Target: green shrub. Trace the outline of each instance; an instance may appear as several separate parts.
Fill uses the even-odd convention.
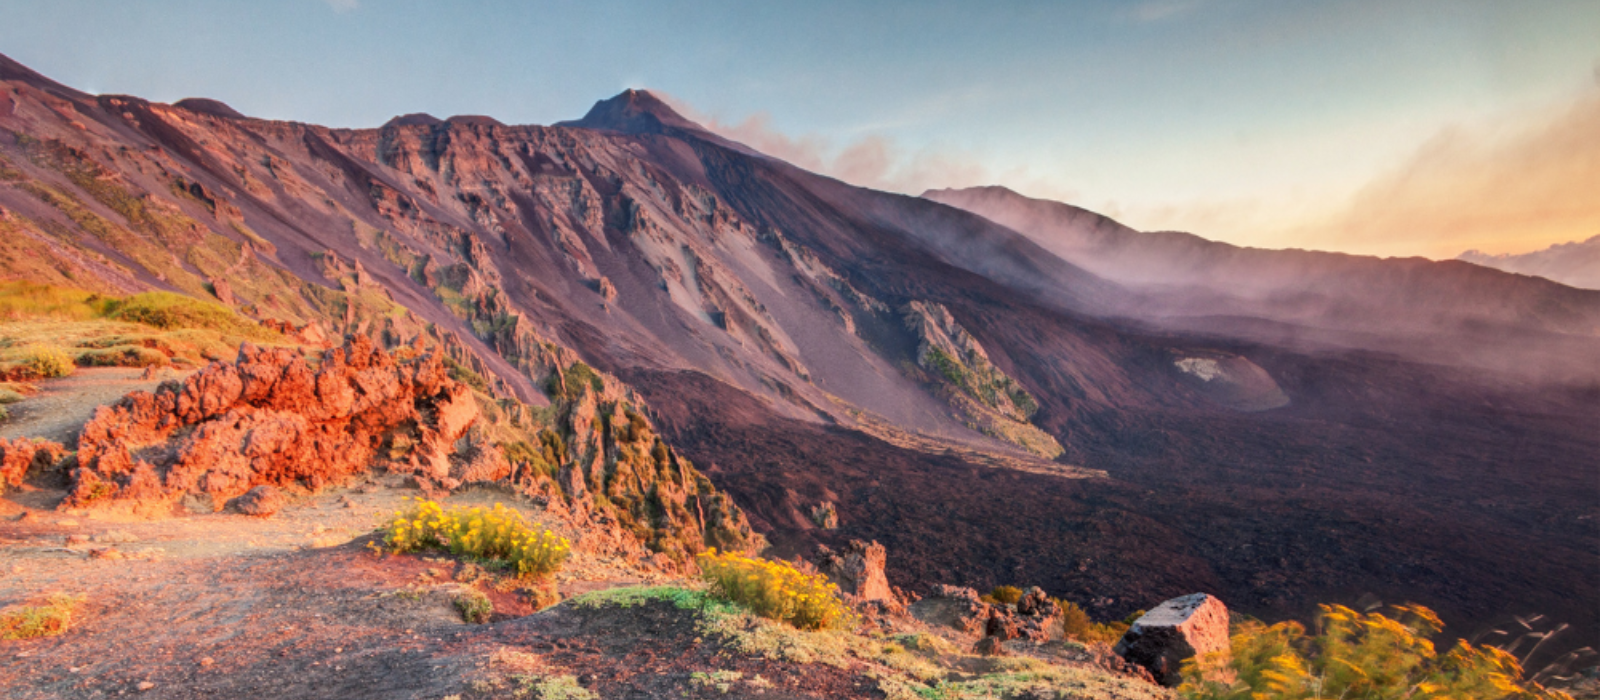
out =
[[[1085,611],[1074,602],[1059,599],[1055,601],[1062,612],[1062,624],[1064,637],[1081,641],[1090,641],[1084,638],[1091,630],[1093,624]]]
[[[12,387],[8,386],[0,385],[0,405],[15,403],[25,400],[26,396]]]
[[[456,381],[466,384],[479,392],[487,392],[489,387],[488,383],[483,376],[469,368],[450,358],[446,357],[444,360],[449,376]]]
[[[1231,657],[1186,661],[1181,695],[1192,700],[1309,700],[1315,698],[1346,698],[1372,700],[1518,699],[1526,700],[1571,698],[1522,679],[1522,669],[1515,658],[1502,650],[1460,641],[1448,652],[1440,656],[1429,639],[1444,626],[1432,611],[1422,606],[1395,606],[1392,617],[1379,613],[1364,614],[1338,605],[1323,605],[1319,619],[1320,634],[1309,636],[1303,626],[1293,621],[1269,625],[1250,621],[1234,627]]]
[[[854,619],[852,613],[839,597],[837,587],[820,574],[805,574],[787,563],[732,553],[719,554],[712,548],[697,556],[697,562],[714,595],[744,606],[757,615],[784,622],[801,629],[819,629],[846,626]]]
[[[94,348],[79,352],[77,356],[77,364],[85,366],[110,366],[133,367],[161,366],[168,363],[168,357],[157,350],[140,346],[123,345],[106,348]]]
[[[1120,640],[1135,620],[1144,615],[1145,611],[1137,611],[1123,620],[1101,623],[1093,622],[1081,607],[1070,601],[1055,599],[1062,612],[1062,624],[1064,637],[1086,643],[1099,643],[1113,644]]]
[[[27,377],[52,378],[68,376],[74,371],[75,365],[72,356],[58,347],[47,345],[34,345],[23,349],[18,366]]]
[[[493,604],[486,594],[473,589],[468,589],[453,597],[453,604],[465,622],[476,624],[482,624],[488,622],[493,612]]]
[[[250,329],[254,325],[238,316],[229,308],[223,305],[171,292],[156,291],[140,293],[111,303],[107,314],[110,318],[140,323],[164,329],[176,329],[181,328],[238,331]]]
[[[1008,605],[1016,605],[1020,600],[1022,595],[1022,591],[1019,587],[1006,585],[995,586],[988,596],[998,603]]]
[[[83,596],[56,594],[49,597],[46,605],[17,607],[0,613],[0,639],[13,640],[63,635],[70,627],[74,613],[85,600]]]
[[[592,367],[581,361],[576,361],[564,371],[559,379],[553,374],[551,378],[551,395],[560,393],[561,386],[564,382],[566,397],[572,397],[580,396],[583,392],[583,388],[587,387],[597,393],[604,392],[605,381]]]

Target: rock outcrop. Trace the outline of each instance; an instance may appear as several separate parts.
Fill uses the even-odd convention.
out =
[[[1022,385],[993,363],[982,345],[959,323],[945,306],[934,302],[911,301],[900,309],[905,326],[917,341],[916,362],[937,388],[937,392],[954,408],[963,413],[970,428],[1052,460],[1064,452],[1056,439],[1029,423],[1038,409],[1037,401]]]
[[[940,584],[931,594],[910,606],[909,611],[913,616],[931,625],[947,626],[970,634],[982,635],[975,652],[986,655],[996,655],[1004,653],[1001,643],[1019,639],[1040,643],[1061,637],[1061,609],[1040,587],[1028,587],[1016,605],[988,602],[973,589]]]
[[[853,602],[881,602],[894,609],[903,609],[903,605],[898,599],[887,580],[885,570],[887,557],[886,548],[875,541],[870,543],[852,539],[842,552],[836,552],[825,546],[819,547],[818,566]]]
[[[1226,653],[1230,650],[1228,610],[1218,598],[1202,592],[1167,600],[1135,621],[1115,647],[1115,651],[1129,661],[1147,669],[1158,682],[1172,688],[1182,682],[1181,665],[1185,659],[1221,652]]]
[[[47,440],[24,438],[18,438],[13,440],[0,439],[0,493],[4,493],[8,488],[14,488],[21,485],[30,472],[49,468],[61,460],[67,453],[66,449],[59,443]]]
[[[765,541],[751,529],[746,514],[660,436],[642,410],[641,401],[619,382],[576,362],[566,373],[557,374],[567,387],[557,428],[560,457],[543,468],[554,472],[554,487],[540,483],[548,478],[534,465],[520,466],[513,480],[525,490],[543,490],[563,496],[576,523],[600,525],[683,564],[707,546],[727,551],[758,551]]]
[[[480,413],[469,387],[451,379],[436,353],[403,364],[363,336],[354,336],[342,347],[326,351],[315,366],[293,350],[242,345],[235,363],[215,362],[180,383],[167,381],[155,393],[136,392],[98,410],[82,432],[67,505],[74,508],[122,502],[142,509],[169,505],[187,497],[186,504],[209,504],[213,509],[261,484],[292,489],[314,489],[341,481],[374,465],[384,447],[402,443],[413,446],[404,462],[388,466],[414,473],[423,484],[452,489],[462,483],[469,465],[452,459],[454,447]],[[476,480],[492,481],[509,475],[508,465],[499,473],[473,472]]]
[[[916,618],[931,625],[946,626],[971,634],[983,634],[990,615],[991,606],[981,600],[980,596],[974,589],[940,584],[928,595],[910,606],[909,611]]]

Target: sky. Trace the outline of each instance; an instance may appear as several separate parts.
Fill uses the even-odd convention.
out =
[[[0,25],[0,52],[76,89],[171,101],[195,95],[219,99],[247,115],[348,127],[374,127],[401,113],[487,114],[507,123],[547,124],[581,116],[592,103],[630,87],[651,89],[712,129],[800,165],[860,185],[914,194],[928,188],[1002,184],[1030,196],[1068,201],[1145,230],[1176,229],[1243,245],[1450,258],[1469,248],[1489,253],[1521,253],[1600,234],[1600,1],[1381,0],[1133,0],[944,2],[939,0],[767,2],[442,2],[423,0],[142,1],[12,0]]]

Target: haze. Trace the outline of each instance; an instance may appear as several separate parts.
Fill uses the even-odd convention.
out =
[[[487,113],[507,123],[549,123],[578,116],[595,100],[625,87],[646,87],[670,95],[713,128],[780,157],[857,184],[914,194],[928,188],[996,184],[1096,210],[1143,230],[1176,229],[1238,244],[1446,258],[1473,248],[1488,254],[1521,253],[1600,234],[1600,39],[1600,3],[1450,3],[1183,1],[971,4],[918,2],[812,3],[781,8],[728,3],[450,3],[303,0],[279,3],[33,2],[0,25],[0,50],[56,79],[94,92],[136,94],[163,101],[207,95],[255,116],[348,126],[375,126],[402,112]]]

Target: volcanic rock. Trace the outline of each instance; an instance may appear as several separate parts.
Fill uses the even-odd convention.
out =
[[[822,529],[830,530],[839,528],[839,521],[835,503],[831,501],[823,501],[812,508],[810,513],[812,522]]]
[[[214,277],[210,281],[215,297],[224,304],[231,306],[235,306],[237,301],[233,293],[232,288],[227,280],[219,277]]]
[[[974,589],[940,584],[932,593],[910,606],[909,611],[916,618],[931,625],[947,626],[971,634],[979,634],[985,631],[985,626],[989,618],[991,606],[981,600],[979,595]]]
[[[1022,637],[1015,615],[1010,610],[1000,606],[991,606],[988,619],[985,625],[985,637],[996,638],[1003,642]]]
[[[263,517],[274,515],[287,503],[287,497],[278,489],[269,485],[261,485],[232,500],[230,506],[242,514]]]
[[[13,440],[0,439],[0,493],[4,493],[7,487],[16,487],[21,485],[30,471],[47,469],[57,463],[65,456],[67,451],[61,444],[51,441],[26,438],[18,438]]]
[[[1179,669],[1185,659],[1219,652],[1225,654],[1230,651],[1227,607],[1218,599],[1203,592],[1167,600],[1135,621],[1115,647],[1115,651],[1129,661],[1145,668],[1163,685],[1174,688],[1183,680]]]
[[[220,504],[262,485],[316,490],[364,471],[375,462],[378,447],[400,434],[416,445],[409,468],[422,481],[453,487],[467,466],[451,463],[451,451],[478,414],[470,388],[450,378],[437,353],[403,364],[362,336],[354,336],[342,347],[326,351],[315,371],[297,352],[282,348],[262,349],[243,344],[234,363],[215,362],[181,383],[167,381],[154,394],[136,391],[112,406],[101,407],[82,432],[67,505],[77,507],[127,500],[136,507],[174,503],[189,493],[209,497],[211,503]],[[474,475],[495,470],[480,465]]]
[[[870,543],[853,539],[844,551],[836,554],[831,549],[823,548],[819,551],[820,569],[839,586],[842,592],[861,601],[894,601],[894,596],[885,574],[886,548],[875,541]]]

